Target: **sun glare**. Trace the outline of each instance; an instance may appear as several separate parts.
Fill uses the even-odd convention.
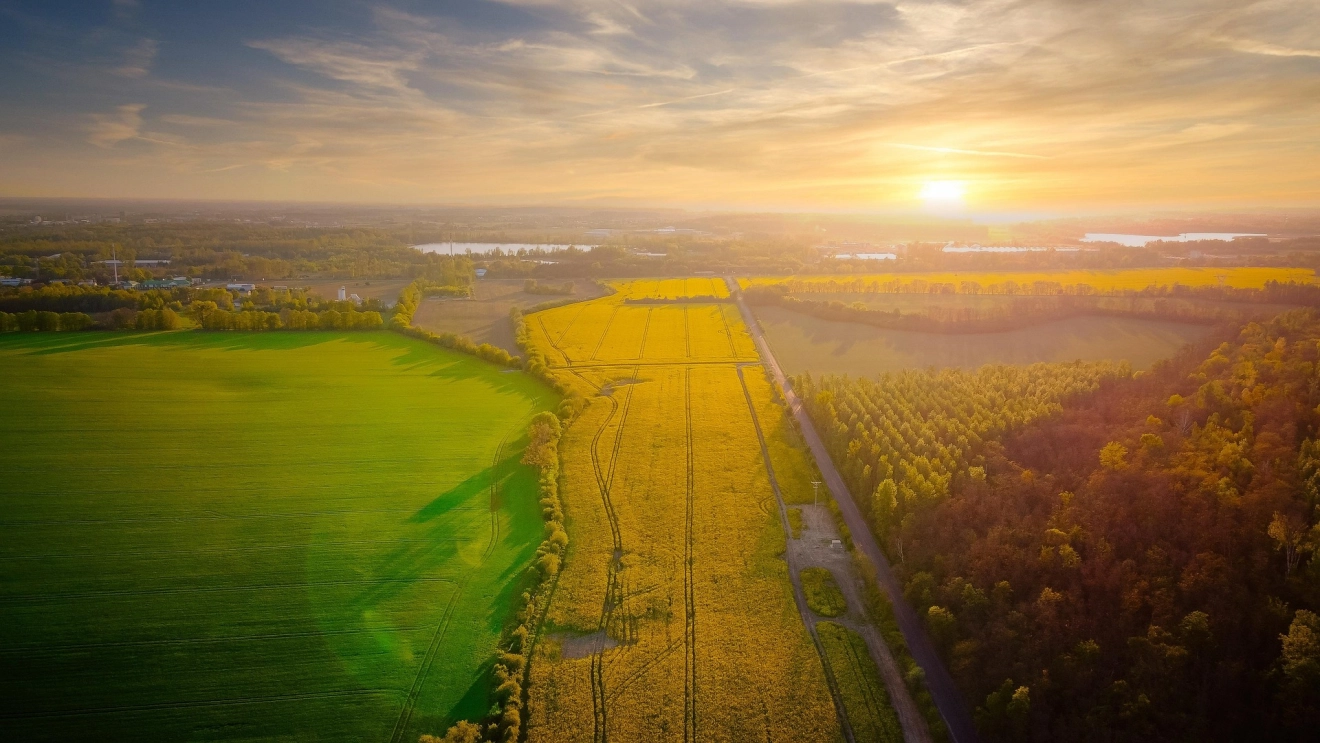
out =
[[[962,181],[940,180],[938,181],[927,181],[923,186],[920,193],[920,198],[927,207],[945,209],[961,207],[964,201],[965,185]]]

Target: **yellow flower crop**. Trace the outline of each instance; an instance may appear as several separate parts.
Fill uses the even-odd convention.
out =
[[[529,691],[530,741],[762,740],[839,740],[841,733],[820,658],[796,610],[782,553],[785,539],[737,366],[758,361],[753,343],[732,303],[677,300],[728,296],[720,279],[692,278],[617,284],[615,295],[527,316],[528,335],[562,380],[578,388],[591,401],[562,437],[563,503],[571,540],[532,660]],[[763,425],[773,428],[781,422],[761,369],[745,372]],[[782,450],[771,451],[777,466]]]
[[[1219,286],[1260,289],[1269,281],[1311,284],[1318,281],[1312,269],[1271,267],[1228,267],[1196,268],[1170,267],[1157,268],[1102,270],[929,272],[826,275],[807,275],[775,278],[761,277],[740,280],[744,288],[754,285],[786,284],[795,292],[860,293],[911,292],[926,293],[932,284],[952,286],[955,293],[1001,294],[1011,282],[1017,289],[1007,293],[1032,294],[1038,281],[1046,293],[1055,293],[1052,289],[1086,285],[1101,293],[1121,291],[1138,291],[1151,287],[1206,287]]]

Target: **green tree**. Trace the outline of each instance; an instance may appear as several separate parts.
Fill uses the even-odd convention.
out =
[[[1109,442],[1100,450],[1099,460],[1102,467],[1112,470],[1116,470],[1123,469],[1126,465],[1127,448],[1119,442]]]

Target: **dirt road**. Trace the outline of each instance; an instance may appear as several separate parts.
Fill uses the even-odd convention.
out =
[[[798,423],[826,484],[839,506],[855,545],[875,566],[878,585],[892,603],[897,623],[917,664],[923,669],[927,686],[955,743],[976,743],[979,739],[969,709],[926,633],[916,613],[906,601],[901,587],[890,566],[832,461],[810,418],[778,364],[759,325],[744,300],[734,278],[728,277],[726,281],[761,356],[780,388],[790,411]]]

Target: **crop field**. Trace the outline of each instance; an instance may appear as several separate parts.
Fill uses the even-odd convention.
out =
[[[1030,285],[1037,281],[1047,281],[1066,286],[1085,284],[1103,292],[1127,289],[1145,289],[1149,286],[1231,286],[1235,289],[1260,289],[1269,281],[1293,281],[1299,284],[1315,284],[1320,280],[1310,268],[1242,267],[1217,267],[1213,268],[1130,268],[1105,271],[981,271],[906,273],[855,273],[848,275],[761,276],[741,279],[737,283],[745,290],[748,286],[784,283],[827,292],[876,292],[883,285],[897,280],[901,285],[923,280],[927,284],[952,284],[960,287],[964,281],[975,281],[984,289],[993,284],[1003,285],[1011,281],[1020,286]]]
[[[0,376],[7,403],[0,410],[4,474],[0,494],[0,737],[9,740],[201,740],[234,739],[414,741],[462,716],[482,716],[491,705],[487,668],[503,623],[521,591],[519,576],[542,537],[534,471],[519,462],[526,424],[536,411],[558,404],[550,390],[530,378],[391,333],[292,333],[14,334],[0,337]]]
[[[741,361],[757,361],[754,343],[742,327],[736,306],[729,304],[651,305],[622,303],[623,293],[609,298],[537,313],[527,319],[534,336],[552,362],[567,367],[617,366],[629,363],[644,365],[698,363],[732,364]]]
[[[1171,356],[1179,347],[1206,337],[1214,329],[1204,325],[1120,317],[1073,317],[1042,325],[1004,332],[956,335],[885,329],[859,323],[825,320],[779,307],[761,306],[754,309],[774,352],[787,374],[828,373],[870,376],[880,373],[927,366],[973,368],[992,363],[1019,364],[1061,361],[1127,360],[1136,369],[1146,369],[1159,360]]]
[[[815,302],[840,302],[847,305],[864,304],[868,309],[888,311],[898,310],[905,314],[922,312],[935,308],[990,310],[1011,306],[1016,303],[1029,301],[1018,295],[986,294],[973,295],[969,294],[865,293],[835,293],[814,291],[791,296]],[[1200,308],[1232,306],[1243,307],[1242,303],[1233,303],[1207,299],[1181,298],[1175,301],[1179,304]],[[1250,308],[1266,314],[1275,314],[1298,306],[1281,303],[1253,303]],[[1162,300],[1151,298],[1130,300],[1136,306],[1149,307]]]
[[[565,296],[525,293],[523,280],[497,280],[481,279],[474,284],[474,295],[472,299],[429,298],[423,300],[413,318],[413,324],[436,333],[448,332],[470,337],[477,343],[487,343],[504,349],[514,355],[520,354],[514,334],[514,327],[510,317],[510,310],[515,307],[525,309],[547,301],[589,299],[601,296],[606,292],[593,282],[580,280],[574,282],[574,294]]]
[[[742,287],[788,282],[792,285],[809,285],[822,291],[851,292],[875,291],[883,284],[896,281],[906,285],[915,282],[950,284],[961,286],[963,282],[975,282],[982,287],[1013,282],[1020,286],[1041,282],[1051,282],[1066,286],[1086,284],[1099,291],[1138,290],[1153,286],[1224,286],[1236,288],[1262,288],[1267,281],[1314,283],[1320,282],[1313,269],[1278,267],[1234,267],[1190,268],[1173,267],[1136,269],[1043,271],[886,273],[743,278],[739,281]]]
[[[675,299],[685,297],[712,297],[723,298],[728,296],[727,286],[721,277],[689,277],[684,278],[654,279],[612,283],[622,298],[634,300],[643,299]]]
[[[632,304],[623,301],[713,295],[714,284],[691,279],[621,285],[616,295],[527,317],[532,338],[562,375],[589,395],[590,403],[560,442],[564,461],[563,498],[572,540],[531,663],[529,736],[531,741],[752,740],[840,740],[842,735],[821,659],[796,609],[783,552],[785,539],[747,396],[766,435],[777,475],[782,467],[796,498],[809,500],[809,467],[791,447],[789,433],[735,306],[728,304]],[[746,393],[737,373],[745,364]]]

